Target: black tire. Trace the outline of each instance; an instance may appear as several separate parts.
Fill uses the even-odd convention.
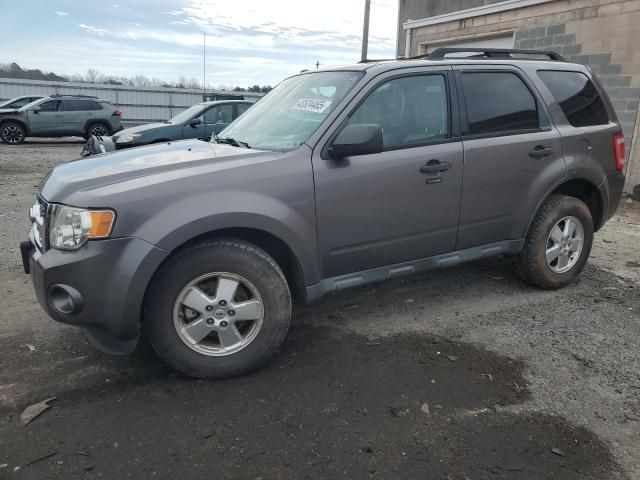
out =
[[[86,134],[84,138],[88,140],[92,135],[99,136],[111,136],[112,132],[108,125],[101,123],[92,123],[87,126]]]
[[[521,278],[532,285],[545,289],[555,289],[563,287],[575,281],[587,262],[592,247],[594,227],[591,212],[585,203],[574,197],[563,195],[552,195],[541,207],[537,213],[526,238],[523,250],[516,258],[516,269]],[[553,270],[546,257],[546,253],[551,232],[558,222],[567,217],[573,217],[579,221],[583,230],[582,248],[572,266],[566,271],[559,273]]]
[[[15,122],[4,122],[0,127],[0,139],[5,143],[11,145],[17,145],[21,144],[25,141],[26,137],[26,130],[24,126],[19,123]]]
[[[156,274],[145,298],[143,326],[150,341],[158,355],[174,369],[189,376],[201,378],[225,378],[244,374],[254,370],[266,363],[282,344],[289,328],[291,317],[291,297],[287,282],[281,269],[267,253],[254,245],[240,240],[227,240],[204,241],[182,250],[169,259]],[[243,277],[253,284],[259,293],[263,304],[263,321],[255,338],[239,351],[223,356],[210,356],[196,351],[187,345],[180,336],[174,322],[174,307],[184,287],[197,278],[213,272],[226,272]]]

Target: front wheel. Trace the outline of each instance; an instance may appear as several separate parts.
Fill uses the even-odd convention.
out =
[[[0,128],[0,137],[4,143],[12,145],[17,145],[23,143],[26,137],[26,131],[24,127],[18,123],[12,122],[8,122],[1,125]]]
[[[544,289],[556,289],[567,285],[574,281],[583,269],[590,253],[593,239],[593,222],[590,210],[585,203],[574,197],[563,195],[552,195],[541,207],[535,218],[525,241],[525,245],[516,262],[518,272],[523,279],[529,283]]]
[[[261,366],[272,356],[283,342],[289,327],[291,315],[291,297],[284,274],[272,258],[256,246],[239,240],[222,240],[200,243],[186,249],[172,257],[160,270],[152,282],[145,300],[144,326],[151,343],[159,356],[175,369],[187,375],[202,378],[222,378],[244,374]]]

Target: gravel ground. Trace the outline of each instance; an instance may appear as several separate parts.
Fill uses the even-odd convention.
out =
[[[93,350],[79,330],[50,321],[37,305],[28,277],[22,273],[16,241],[28,228],[27,210],[32,203],[36,185],[51,166],[79,155],[83,141],[34,141],[18,147],[0,146],[0,459],[0,478],[44,479],[49,478],[196,478],[214,471],[224,478],[284,478],[583,479],[640,479],[640,205],[625,198],[619,212],[596,237],[592,257],[579,282],[558,292],[538,291],[519,282],[506,259],[485,261],[330,296],[315,305],[296,308],[294,326],[279,355],[261,372],[229,381],[205,382],[184,378],[163,367],[145,343],[130,357],[108,357]],[[18,416],[26,405],[54,396],[51,409],[24,428]]]

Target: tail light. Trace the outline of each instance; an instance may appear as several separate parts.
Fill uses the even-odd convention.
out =
[[[112,113],[112,116],[122,116],[122,112],[118,110],[117,110]]]
[[[625,143],[624,136],[621,132],[613,135],[614,152],[615,164],[616,170],[621,171],[624,169],[625,151]]]

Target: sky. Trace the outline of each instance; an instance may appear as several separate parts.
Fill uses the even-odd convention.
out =
[[[274,85],[289,75],[314,67],[317,61],[326,66],[358,62],[360,55],[364,0],[101,0],[23,0],[8,3],[3,10],[2,28],[5,48],[0,49],[0,63],[17,62],[22,68],[35,68],[60,74],[83,74],[91,68],[108,75],[127,76],[143,75],[165,81],[176,81],[181,77],[203,79],[203,31],[207,37],[206,74],[207,85]],[[397,21],[397,0],[372,0],[368,58],[393,58],[395,50]]]

